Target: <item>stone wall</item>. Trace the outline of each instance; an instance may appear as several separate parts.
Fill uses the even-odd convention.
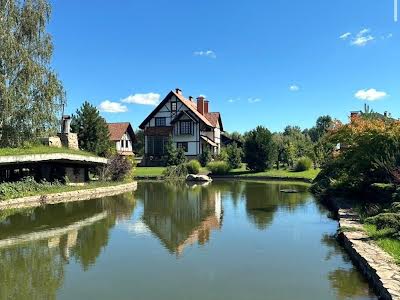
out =
[[[359,268],[366,277],[380,298],[386,300],[400,300],[400,266],[396,264],[393,258],[373,242],[368,236],[364,230],[359,218],[358,214],[351,209],[340,209],[339,207],[338,212],[339,223],[341,230],[339,237],[344,247],[347,251],[353,261]],[[334,203],[333,206],[339,206]]]
[[[43,145],[52,147],[61,148],[62,146],[61,140],[60,137],[56,136],[49,136],[51,137],[43,138],[42,137],[41,142]]]
[[[0,201],[0,210],[19,208],[34,207],[49,204],[55,204],[65,202],[70,202],[86,200],[116,195],[122,193],[136,190],[137,186],[137,182],[133,182],[131,183],[123,184],[112,186],[88,189],[84,189],[75,191],[58,193],[26,197],[9,200]]]
[[[78,138],[76,133],[58,133],[58,137],[60,138],[62,146],[68,148],[72,149],[79,150]]]

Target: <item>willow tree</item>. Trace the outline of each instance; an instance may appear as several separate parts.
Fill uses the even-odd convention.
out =
[[[31,142],[56,130],[58,123],[58,116],[64,101],[64,93],[62,85],[57,76],[50,66],[53,50],[53,46],[50,34],[46,32],[46,27],[49,21],[51,10],[49,3],[45,0],[0,0],[0,147],[6,146],[17,147],[26,142]]]

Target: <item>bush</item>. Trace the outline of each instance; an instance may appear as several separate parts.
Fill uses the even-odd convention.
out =
[[[208,148],[204,149],[202,153],[201,153],[199,157],[199,161],[202,167],[206,167],[206,166],[210,161],[211,163],[212,157],[211,153]]]
[[[230,170],[230,168],[227,162],[221,161],[215,161],[207,164],[207,168],[212,174],[217,175],[223,175],[227,174]]]
[[[400,228],[400,214],[394,213],[382,213],[372,217],[370,217],[365,220],[366,223],[376,225],[376,226],[378,230],[385,229],[393,229],[399,232]]]
[[[200,171],[201,166],[199,162],[200,161],[195,160],[191,160],[186,164],[187,170],[189,174],[198,174]]]
[[[188,174],[188,171],[187,164],[178,164],[180,165],[173,166],[169,166],[164,170],[163,175],[166,179],[181,179],[185,178]]]
[[[217,161],[227,161],[228,157],[228,156],[227,152],[225,148],[221,148],[220,153],[215,155],[214,154],[214,159]]]
[[[58,181],[52,183],[45,181],[40,182],[36,182],[33,177],[26,177],[20,181],[14,182],[5,182],[0,184],[0,200],[22,197],[37,193],[37,192],[41,192],[45,193],[55,187],[62,186],[62,183]]]
[[[313,164],[311,159],[307,157],[301,157],[297,162],[295,166],[295,171],[298,172],[306,171],[310,169],[311,169],[312,165]]]
[[[238,147],[236,143],[232,143],[232,144],[227,146],[226,150],[228,158],[227,156],[227,160],[228,164],[232,169],[240,168],[241,166],[243,153],[242,149]]]
[[[275,146],[272,140],[272,135],[270,131],[266,128],[262,126],[258,126],[257,128],[247,133],[245,138],[244,149],[245,159],[247,166],[250,170],[260,172],[264,171],[272,165],[275,159],[274,157],[276,152],[275,150]]]
[[[105,180],[120,181],[126,179],[128,176],[132,171],[134,167],[134,166],[131,160],[123,156],[118,155],[114,155],[109,158],[106,166],[101,168],[99,172],[100,174],[99,175],[101,180]]]

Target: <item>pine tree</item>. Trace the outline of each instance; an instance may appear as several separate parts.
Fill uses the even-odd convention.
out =
[[[79,145],[80,149],[91,152],[101,156],[106,156],[109,152],[112,146],[112,144],[109,139],[109,132],[107,124],[104,118],[100,116],[98,109],[90,104],[89,102],[85,101],[79,110],[76,111],[76,115],[72,115],[72,119],[71,126],[72,131],[78,134]]]

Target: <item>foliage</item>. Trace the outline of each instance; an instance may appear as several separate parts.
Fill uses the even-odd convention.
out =
[[[46,27],[49,21],[51,10],[50,4],[45,0],[36,0],[24,1],[10,0],[8,1],[0,1],[0,120],[0,147],[19,147],[26,141],[36,141],[43,136],[55,133],[59,124],[59,113],[64,102],[64,93],[62,85],[50,65],[53,51],[51,36],[46,31]]]
[[[200,172],[201,166],[199,162],[200,161],[194,160],[190,160],[186,165],[187,169],[189,174],[198,174]]]
[[[249,169],[255,171],[263,171],[270,167],[274,160],[276,149],[272,139],[272,135],[270,131],[266,128],[262,126],[258,126],[257,128],[245,134],[244,152],[245,160]]]
[[[183,148],[177,148],[173,142],[171,138],[167,141],[165,148],[165,157],[166,165],[169,166],[177,165],[182,164],[186,161],[186,158],[185,153]]]
[[[233,169],[240,168],[242,163],[243,152],[241,148],[239,148],[235,142],[226,147],[227,159],[228,164],[231,169]]]
[[[165,179],[175,180],[177,179],[181,179],[185,178],[188,174],[188,171],[187,164],[183,163],[181,164],[176,165],[172,166],[169,166],[164,170],[163,175]]]
[[[0,156],[12,156],[17,155],[40,154],[63,153],[89,156],[95,156],[95,154],[89,152],[67,148],[61,147],[63,148],[45,146],[43,145],[37,145],[39,146],[34,146],[14,148],[0,148]]]
[[[223,161],[215,161],[207,164],[207,168],[212,174],[217,175],[224,175],[229,173],[230,169],[230,167],[227,162]]]
[[[306,171],[310,169],[311,169],[312,165],[313,164],[311,159],[307,157],[301,157],[296,163],[295,167],[295,171],[298,172]]]
[[[221,149],[219,154],[214,155],[214,159],[218,161],[227,161],[228,157],[228,155],[227,151],[224,147],[222,148]]]
[[[134,160],[127,158],[124,156],[116,155],[112,155],[108,160],[107,165],[99,170],[100,179],[103,180],[121,181],[125,179],[131,179],[126,177],[133,176],[132,171],[133,173],[134,167]]]
[[[321,140],[327,132],[331,129],[334,124],[334,123],[333,119],[328,115],[324,115],[326,116],[321,116],[317,119],[316,124],[316,125],[307,131],[305,133],[309,135],[313,143],[316,143]]]
[[[212,156],[210,150],[207,148],[205,148],[202,152],[199,157],[199,161],[202,167],[204,167],[212,160]]]
[[[397,232],[400,231],[400,214],[396,213],[382,213],[375,216],[367,218],[365,221],[368,224],[375,224],[378,230],[385,229],[392,229]]]
[[[89,102],[85,101],[82,105],[80,109],[76,111],[76,114],[72,116],[71,128],[73,132],[77,133],[79,142],[80,149],[91,152],[95,153],[101,156],[107,156],[111,149],[115,149],[109,139],[109,132],[107,124],[104,118],[100,116],[98,109],[94,106],[92,106]]]
[[[145,141],[144,136],[144,131],[140,129],[135,131],[136,142],[134,143],[133,144],[133,152],[138,156],[143,156],[144,154]]]
[[[6,182],[0,184],[0,200],[11,199],[11,198],[22,197],[30,193],[45,192],[50,189],[54,187],[58,187],[62,185],[60,181],[56,181],[52,183],[45,181],[40,182],[36,182],[32,177],[27,177],[22,180],[14,182]]]

